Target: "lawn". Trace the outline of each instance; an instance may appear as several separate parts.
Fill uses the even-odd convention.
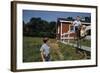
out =
[[[52,47],[50,48],[51,50],[51,61],[55,61],[68,60],[74,60],[87,59],[86,56],[85,58],[83,54],[78,55],[80,54],[76,54],[75,49],[73,46],[62,44],[64,43],[57,42],[57,40],[55,39],[50,39],[49,42],[50,40],[50,45],[53,45],[49,47]],[[40,49],[41,45],[43,44],[42,39],[43,38],[31,37],[23,37],[23,62],[39,62],[43,60],[41,60]],[[90,55],[87,56],[90,58]]]
[[[82,39],[80,42],[82,46],[92,47],[91,46],[91,40],[86,39]],[[70,43],[74,43],[75,45],[76,41],[72,40],[70,40]]]

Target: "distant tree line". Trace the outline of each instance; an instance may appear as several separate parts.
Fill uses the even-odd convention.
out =
[[[25,23],[23,20],[23,35],[26,36],[39,37],[46,37],[55,38],[56,36],[56,22],[54,21],[49,22],[40,18],[38,18],[32,17],[28,23]]]

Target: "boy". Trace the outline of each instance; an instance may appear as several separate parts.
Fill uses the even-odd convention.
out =
[[[79,29],[81,25],[80,17],[78,16],[77,16],[75,21],[74,21],[72,25],[75,27],[75,33],[76,31],[76,34]],[[78,34],[77,33],[77,35],[78,35]]]
[[[46,37],[44,38],[43,39],[44,44],[41,46],[40,51],[41,51],[41,55],[42,61],[50,61],[50,48],[47,43],[48,43],[48,40],[50,40]]]
[[[76,53],[80,52],[79,51],[79,48],[81,48],[80,37],[80,33],[79,28],[80,30],[81,24],[80,18],[81,17],[77,16],[75,21],[74,21],[72,25],[74,26],[77,39],[76,43],[77,43]]]

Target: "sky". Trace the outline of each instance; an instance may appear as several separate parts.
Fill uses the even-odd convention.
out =
[[[75,20],[76,16],[85,17],[89,17],[92,15],[90,13],[86,13],[72,12],[67,12],[53,11],[46,11],[32,10],[23,10],[23,20],[25,23],[29,22],[32,17],[37,17],[35,18],[39,17],[44,20],[47,20],[48,22],[53,21],[57,21],[57,18],[62,18],[73,17]]]

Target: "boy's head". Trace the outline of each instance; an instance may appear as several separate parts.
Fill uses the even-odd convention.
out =
[[[79,15],[78,17],[77,15],[76,20],[78,20],[79,22],[80,18]]]
[[[43,37],[43,42],[46,43],[47,43],[49,39],[46,37],[44,39]]]

